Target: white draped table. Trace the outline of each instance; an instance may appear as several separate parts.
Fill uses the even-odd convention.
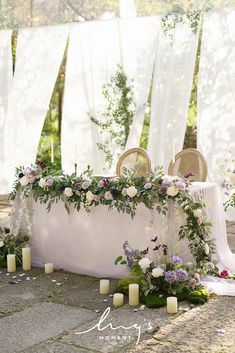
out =
[[[144,205],[139,205],[136,215],[133,220],[128,214],[121,214],[114,210],[109,210],[107,206],[94,207],[89,214],[83,209],[78,212],[72,208],[70,215],[66,212],[62,201],[54,205],[48,214],[45,205],[33,202],[32,232],[31,243],[33,264],[37,266],[43,266],[45,262],[53,262],[55,267],[78,273],[100,277],[121,277],[127,274],[126,266],[115,266],[114,262],[117,256],[123,254],[122,244],[127,240],[133,248],[144,249],[149,246],[153,247],[155,243],[150,240],[158,234],[158,242],[169,245],[169,255],[177,254],[187,260],[191,257],[186,241],[178,241],[178,226],[184,222],[184,218],[179,209],[175,212],[171,204],[169,213],[167,217],[150,212]],[[220,265],[235,271],[235,255],[231,253],[227,240],[225,220],[219,187],[214,183],[193,183],[192,190],[202,190],[206,199],[209,217],[214,223],[212,235],[216,242],[216,256]]]

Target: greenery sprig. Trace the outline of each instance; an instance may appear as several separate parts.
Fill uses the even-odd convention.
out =
[[[94,115],[90,114],[90,120],[97,125],[104,141],[96,143],[98,147],[104,154],[108,168],[111,168],[114,159],[113,156],[112,145],[116,144],[120,152],[125,148],[131,125],[133,121],[135,110],[133,91],[133,86],[129,84],[127,76],[122,65],[119,64],[116,72],[109,82],[103,86],[103,95],[106,101],[104,112]]]

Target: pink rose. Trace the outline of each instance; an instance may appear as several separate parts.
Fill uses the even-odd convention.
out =
[[[226,278],[230,276],[231,274],[231,272],[227,269],[223,269],[220,273],[220,277],[222,278]]]

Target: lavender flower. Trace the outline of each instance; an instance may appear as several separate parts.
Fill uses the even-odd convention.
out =
[[[144,185],[144,189],[146,190],[151,188],[152,187],[152,183],[147,183],[145,184]]]
[[[128,256],[132,256],[133,255],[133,251],[129,245],[127,241],[126,241],[123,246],[124,252],[125,255]]]
[[[187,185],[186,184],[183,180],[179,179],[181,180],[179,180],[176,182],[176,186],[177,186],[179,190],[184,191],[185,190]]]
[[[167,283],[171,283],[177,280],[177,276],[175,271],[166,271],[164,275],[165,280]]]
[[[162,179],[161,187],[165,189],[167,189],[171,185],[173,181],[173,177],[171,176],[165,175],[167,176],[163,176]]]
[[[183,262],[181,258],[178,256],[173,256],[172,261],[171,259],[172,264],[177,265],[177,264],[181,264]]]
[[[177,270],[176,274],[177,278],[177,280],[182,281],[186,281],[188,279],[188,275],[187,271],[183,270],[179,269],[181,270]]]
[[[50,186],[49,187],[53,185],[54,181],[52,177],[49,177],[46,181],[46,186]]]

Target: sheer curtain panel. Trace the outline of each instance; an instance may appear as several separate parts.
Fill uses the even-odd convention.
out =
[[[198,35],[194,33],[190,26],[186,24],[178,24],[170,36],[161,30],[158,40],[152,90],[150,127],[149,136],[148,151],[152,161],[153,167],[164,163],[166,173],[170,161],[174,152],[176,153],[182,149],[183,145],[186,127],[186,122],[188,111],[196,58],[197,47],[198,43]]]
[[[224,164],[224,159],[229,150],[235,155],[235,53],[235,9],[230,8],[208,12],[205,15],[203,29],[198,92],[198,146],[208,161],[209,180],[215,180],[215,175],[218,174],[220,163]]]
[[[23,165],[28,166],[32,163],[35,163],[41,132],[58,73],[63,57],[68,37],[69,29],[69,25],[61,25],[23,29],[19,31],[17,43],[15,71],[11,91],[8,102],[8,109],[4,137],[5,172],[9,191],[14,178],[14,170],[16,166]]]
[[[107,83],[117,70],[117,64],[120,63],[120,54],[117,21],[97,22],[92,22],[74,25],[71,31],[68,50],[66,73],[62,127],[62,166],[65,171],[69,173],[74,172],[74,163],[78,163],[78,172],[83,172],[89,164],[96,174],[102,173],[105,164],[103,153],[97,148],[97,142],[100,142],[101,137],[96,125],[90,120],[90,116],[102,113],[106,102],[102,93],[104,84]]]
[[[2,30],[0,33],[0,194],[7,192],[7,188],[6,181],[4,175],[4,154],[3,143],[5,124],[7,112],[8,100],[9,95],[12,81],[13,70],[12,59],[12,47],[11,49],[12,31],[10,30]]]

